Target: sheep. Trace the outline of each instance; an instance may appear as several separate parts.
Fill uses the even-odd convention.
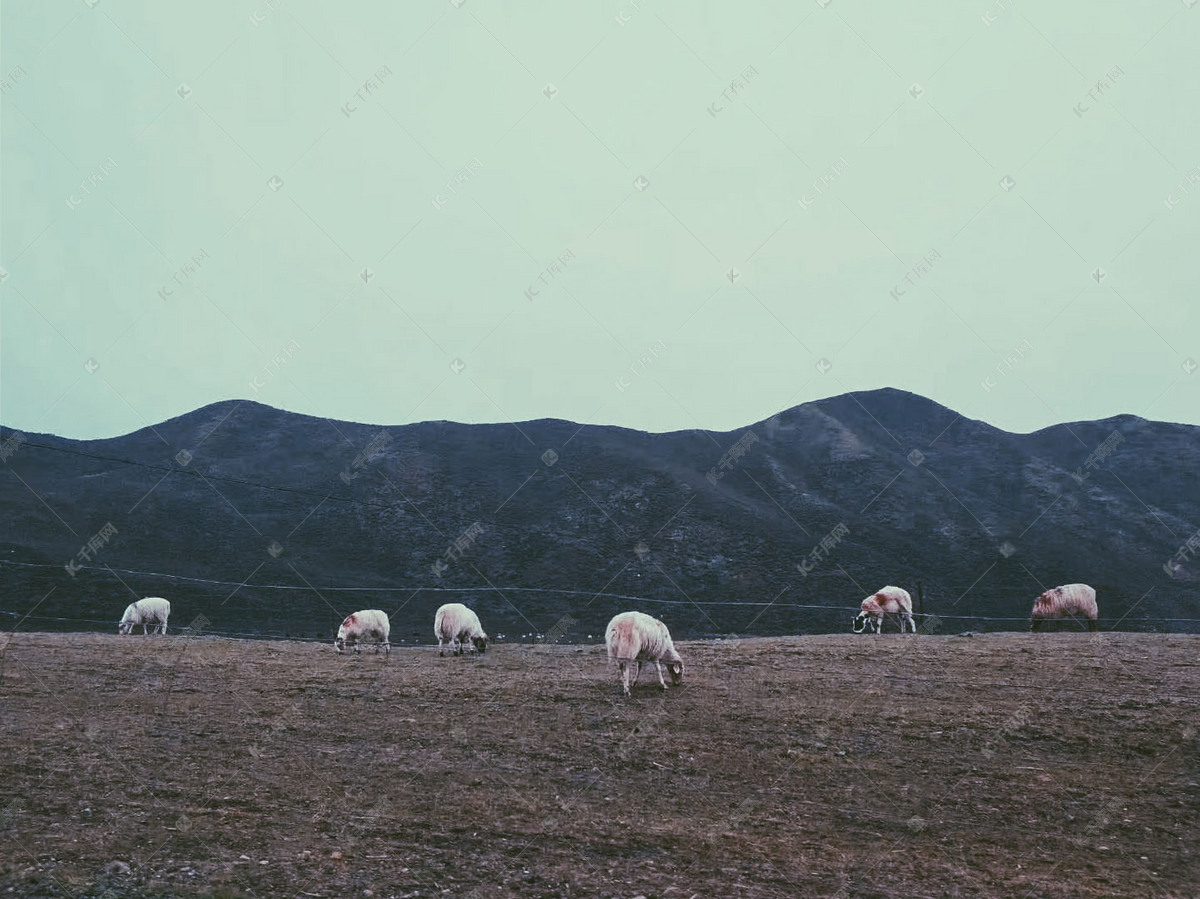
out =
[[[637,669],[632,679],[635,685],[644,661],[654,661],[662,690],[668,689],[663,677],[661,661],[665,660],[674,685],[682,683],[684,671],[683,661],[673,644],[668,628],[664,622],[644,613],[633,611],[617,614],[606,627],[605,639],[609,661],[616,660],[621,677],[624,696],[631,696],[630,670],[636,661]]]
[[[334,644],[336,651],[341,654],[347,644],[352,645],[356,653],[360,652],[360,645],[364,638],[371,637],[378,641],[376,652],[377,654],[381,646],[386,654],[390,654],[389,634],[390,630],[390,621],[387,613],[377,609],[370,609],[356,612],[346,617],[339,628]]]
[[[1088,618],[1089,631],[1098,631],[1098,609],[1095,589],[1086,584],[1076,583],[1060,586],[1043,592],[1035,601],[1031,614],[1030,632],[1037,631],[1043,620],[1063,617],[1073,614],[1081,614]]]
[[[130,634],[134,626],[139,625],[143,626],[143,635],[153,632],[157,632],[163,635],[167,633],[167,624],[170,611],[170,604],[166,599],[159,597],[146,597],[128,605],[119,624],[118,629],[119,634],[125,635]],[[153,626],[149,630],[148,625]]]
[[[461,655],[466,640],[470,640],[478,653],[485,653],[489,638],[483,629],[476,613],[461,603],[448,603],[438,608],[435,615],[434,632],[438,640],[439,656],[444,656],[443,644],[449,644],[455,655]]]
[[[881,633],[885,614],[899,615],[901,632],[904,633],[907,625],[911,633],[916,633],[916,627],[912,613],[912,602],[910,594],[904,589],[893,586],[886,586],[862,601],[860,614],[854,619],[852,627],[854,633],[862,633],[870,628],[877,635]]]

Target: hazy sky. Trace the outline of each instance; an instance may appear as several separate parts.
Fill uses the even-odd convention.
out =
[[[298,412],[388,425],[422,420],[498,421],[553,417],[655,430],[739,427],[806,400],[885,385],[911,390],[1012,431],[1121,413],[1200,424],[1200,276],[1200,129],[1194,90],[1200,68],[1200,10],[1181,0],[1129,4],[814,0],[749,4],[682,2],[411,2],[33,0],[2,4],[0,419],[8,427],[80,437],[114,436],[224,398],[249,398]]]

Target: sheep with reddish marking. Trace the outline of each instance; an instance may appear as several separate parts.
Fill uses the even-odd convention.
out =
[[[1098,609],[1095,589],[1088,585],[1079,583],[1055,587],[1042,593],[1035,601],[1031,614],[1030,631],[1037,631],[1044,620],[1060,618],[1075,614],[1082,615],[1088,619],[1089,631],[1098,631]]]
[[[390,632],[390,621],[387,613],[377,609],[357,611],[346,617],[339,628],[334,644],[336,651],[341,654],[347,645],[351,645],[356,653],[361,651],[360,644],[369,637],[377,642],[376,653],[382,648],[386,654],[390,654],[389,636]]]
[[[647,614],[635,611],[617,614],[608,624],[605,636],[608,658],[617,662],[625,697],[631,695],[630,671],[636,662],[637,667],[632,680],[635,685],[644,661],[654,661],[662,690],[668,689],[662,674],[662,661],[666,661],[673,683],[677,685],[683,681],[684,665],[681,657],[675,648],[666,623]]]
[[[874,594],[863,600],[860,606],[861,610],[854,620],[852,627],[854,634],[870,630],[877,635],[881,633],[885,614],[899,615],[901,632],[905,632],[906,626],[911,633],[916,633],[916,627],[912,613],[912,602],[910,594],[902,588],[891,586],[886,586]]]
[[[144,635],[155,632],[165,636],[167,629],[167,624],[170,611],[170,604],[166,599],[159,597],[146,597],[128,605],[118,627],[119,634],[125,635],[130,634],[134,626],[142,625]]]
[[[462,603],[451,603],[440,606],[435,614],[434,630],[439,646],[439,655],[444,655],[443,644],[449,644],[455,655],[461,655],[469,639],[477,652],[484,653],[489,639],[476,613]]]

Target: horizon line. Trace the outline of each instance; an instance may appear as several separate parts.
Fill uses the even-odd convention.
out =
[[[53,437],[57,439],[82,443],[118,440],[164,425],[214,407],[250,405],[265,408],[291,416],[350,425],[385,428],[401,428],[432,424],[448,424],[466,427],[513,426],[543,422],[556,422],[574,426],[605,428],[657,436],[691,433],[730,434],[762,424],[791,411],[839,399],[861,395],[892,393],[909,396],[956,416],[961,420],[982,424],[1001,433],[1016,436],[1031,436],[1058,427],[1106,422],[1116,419],[1127,419],[1180,427],[1200,429],[1200,424],[1162,419],[1154,419],[1128,412],[1118,412],[1101,418],[1064,420],[1029,431],[1011,431],[982,419],[973,419],[938,401],[918,393],[892,385],[832,394],[784,408],[766,417],[729,429],[717,429],[700,427],[653,431],[612,423],[585,422],[552,416],[525,419],[468,422],[449,419],[426,419],[402,423],[385,423],[338,418],[295,411],[246,397],[234,397],[215,400],[130,431],[99,437],[72,437],[48,432],[23,430],[0,422],[0,440],[17,433]]]

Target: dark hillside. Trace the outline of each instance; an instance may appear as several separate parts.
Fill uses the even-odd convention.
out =
[[[909,393],[886,389],[807,403],[734,433],[687,431],[657,434],[554,420],[481,425],[434,422],[388,427],[322,420],[243,401],[221,402],[116,439],[84,441],[29,434],[0,467],[0,560],[6,587],[0,623],[25,629],[109,629],[135,594],[170,597],[177,627],[203,614],[216,631],[326,637],[349,610],[376,606],[396,614],[395,638],[427,640],[436,605],[457,598],[477,607],[492,632],[514,637],[553,630],[567,640],[595,638],[613,612],[635,606],[660,613],[682,637],[721,633],[783,634],[846,630],[849,612],[867,592],[885,584],[924,585],[926,611],[941,616],[941,629],[1018,629],[1041,588],[1081,580],[1097,587],[1105,626],[1147,630],[1195,630],[1200,613],[1197,552],[1170,578],[1162,568],[1200,529],[1200,428],[1125,417],[1060,425],[1025,436],[1003,432]],[[86,562],[79,550],[110,522],[117,532]],[[722,457],[745,436],[744,452],[721,468]],[[458,559],[445,553],[477,523]],[[1087,468],[1089,457],[1108,439],[1113,451]],[[809,554],[824,540],[833,546],[815,562]],[[63,568],[73,559],[84,569],[72,577]],[[840,524],[848,534],[827,539]]]

